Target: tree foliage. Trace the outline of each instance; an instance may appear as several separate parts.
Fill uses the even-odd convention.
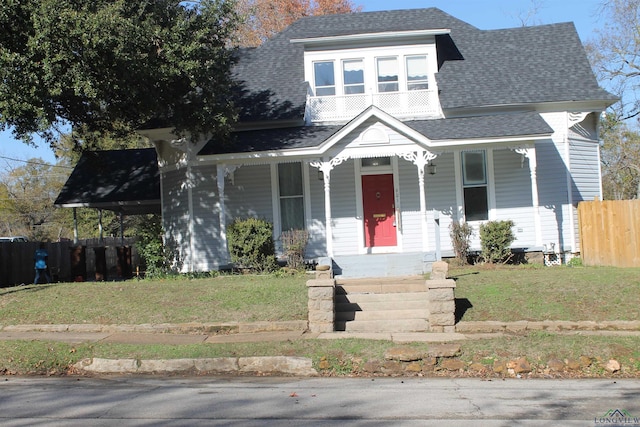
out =
[[[0,178],[0,234],[5,235],[25,235],[31,240],[55,239],[63,232],[64,226],[60,219],[61,212],[55,208],[53,204],[68,175],[68,170],[55,168],[39,159],[32,159],[23,166],[7,170]]]
[[[36,133],[53,145],[64,124],[90,134],[97,131],[109,131],[115,136],[124,135],[153,119],[168,119],[178,133],[190,133],[195,136],[206,133],[226,131],[233,114],[229,99],[230,81],[229,71],[234,53],[228,48],[231,35],[235,32],[237,20],[233,1],[219,0],[201,0],[197,2],[181,2],[173,0],[138,1],[116,0],[2,0],[0,6],[0,129],[11,128],[15,137],[28,141]]]
[[[619,120],[626,120],[640,115],[640,0],[604,0],[599,14],[605,26],[597,31],[597,39],[587,44],[587,49],[591,63],[599,80],[605,84],[609,90],[620,96],[622,101],[613,106],[611,110]]]
[[[640,114],[640,0],[604,0],[599,13],[605,23],[604,27],[597,31],[598,37],[586,46],[596,76],[608,89],[620,97],[621,101],[611,107],[601,121],[603,187],[604,199],[625,199],[640,197],[640,134],[638,130],[638,118]]]
[[[128,135],[115,135],[111,132],[90,132],[82,128],[80,129],[75,129],[70,133],[62,134],[55,145],[54,153],[60,162],[73,166],[76,165],[84,151],[133,149],[138,148],[151,148],[152,144],[145,138],[136,133],[132,133]]]
[[[241,46],[252,47],[257,46],[295,21],[303,17],[308,16],[357,12],[361,11],[362,6],[356,6],[349,0],[238,0],[238,11],[244,20],[237,33],[237,41]]]
[[[640,132],[631,129],[623,122],[618,121],[615,116],[609,115],[602,119],[601,124],[603,144],[601,151],[601,157],[603,173],[603,198],[610,200],[616,200],[640,198]]]

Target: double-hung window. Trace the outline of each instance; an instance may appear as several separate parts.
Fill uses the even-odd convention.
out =
[[[464,204],[465,216],[467,221],[479,221],[488,219],[488,205],[487,182],[486,160],[484,151],[466,151],[462,153],[462,166],[463,182]]]
[[[347,60],[343,61],[343,71],[344,93],[345,95],[354,94],[361,94],[365,92],[364,77],[364,65],[363,60],[359,59],[354,60]]]
[[[278,176],[280,204],[281,230],[284,231],[305,229],[304,218],[304,205],[303,188],[302,167],[301,163],[280,163],[278,166]]]
[[[407,87],[408,91],[417,90],[424,90],[428,89],[428,80],[427,55],[417,55],[415,56],[406,56],[406,63]]]
[[[334,61],[319,61],[313,63],[314,69],[314,80],[316,96],[332,96],[336,94],[334,68]]]
[[[377,58],[377,77],[378,91],[379,93],[388,92],[395,92],[399,91],[399,82],[398,61],[397,57],[384,57],[382,58]]]

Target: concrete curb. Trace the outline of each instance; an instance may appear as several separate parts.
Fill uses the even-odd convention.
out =
[[[272,374],[302,376],[317,376],[318,372],[313,368],[311,359],[299,357],[272,356],[268,357],[214,358],[192,359],[145,360],[129,359],[106,359],[100,358],[84,359],[74,364],[73,368],[80,372],[106,374],[141,374],[174,373],[225,374]]]
[[[536,331],[563,332],[570,331],[640,331],[640,321],[603,321],[599,322],[591,321],[556,321],[547,320],[543,321],[522,321],[510,322],[488,321],[467,321],[456,323],[456,333],[494,333]]]

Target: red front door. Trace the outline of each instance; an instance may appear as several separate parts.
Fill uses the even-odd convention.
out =
[[[394,194],[393,175],[389,174],[382,175],[362,175],[364,225],[365,229],[365,246],[370,247],[393,246],[397,246],[397,240],[395,222],[395,205]]]

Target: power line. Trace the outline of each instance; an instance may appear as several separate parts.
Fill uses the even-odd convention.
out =
[[[54,165],[47,163],[41,162],[37,162],[24,160],[12,158],[4,156],[0,156],[1,159],[3,159],[20,162],[28,164],[32,164],[36,165],[54,167],[59,168],[70,169],[74,169],[73,167],[67,166],[58,165]]]

